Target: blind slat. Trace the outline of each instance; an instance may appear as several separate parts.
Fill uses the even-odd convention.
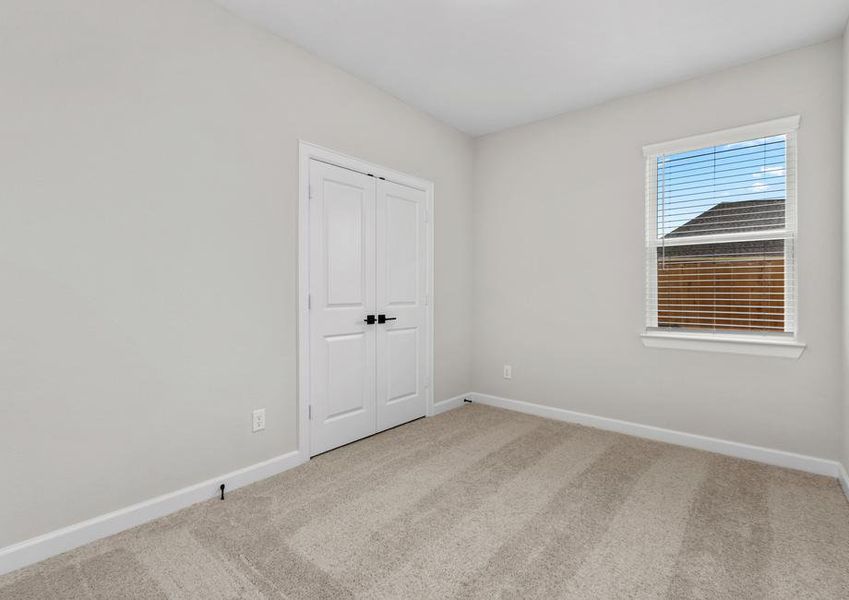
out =
[[[675,174],[671,173],[665,173],[665,183],[673,186],[675,181],[682,181],[694,177],[705,175],[705,168],[694,168],[687,171],[679,171]],[[725,168],[713,170],[707,179],[711,179],[718,174],[730,173],[738,171],[742,173],[748,172],[751,173],[751,165],[725,165]],[[777,160],[777,157],[769,159],[776,162],[765,162],[761,165],[765,167],[779,166],[784,164],[782,160]],[[702,175],[693,175],[697,172],[702,172]],[[659,184],[660,180],[654,182]]]
[[[706,184],[708,182],[712,185],[718,183],[722,185],[745,181],[749,183],[752,179],[783,178],[785,169],[782,162],[776,162],[763,165],[764,169],[763,175],[753,176],[750,169],[744,166],[739,168],[740,173],[732,173],[727,175],[717,174],[717,172],[712,173],[704,177],[694,175],[682,176],[680,183],[675,183],[673,178],[667,177],[664,184],[666,190],[672,192]],[[780,174],[776,171],[782,171]]]
[[[729,144],[724,146],[707,148],[700,150],[687,152],[683,152],[673,158],[667,159],[667,162],[698,161],[703,157],[710,156],[723,156],[735,152],[749,152],[755,150],[760,150],[777,146],[783,146],[785,141],[783,136],[776,136],[776,138],[781,137],[781,139],[762,138],[761,140],[751,140],[751,145],[744,145]],[[743,142],[743,144],[747,144],[749,142]]]

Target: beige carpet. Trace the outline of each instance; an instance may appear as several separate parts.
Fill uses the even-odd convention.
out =
[[[0,578],[0,596],[3,600],[172,598],[179,599],[464,598],[699,599],[849,599],[849,505],[835,480],[474,405],[413,423],[315,458],[304,466],[214,500]]]

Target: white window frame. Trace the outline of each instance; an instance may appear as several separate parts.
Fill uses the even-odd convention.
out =
[[[649,347],[797,358],[804,352],[805,345],[798,340],[799,329],[797,292],[798,286],[795,245],[798,239],[797,216],[797,164],[796,135],[801,118],[796,115],[765,122],[644,146],[646,177],[645,249],[647,253],[646,270],[645,328],[641,336],[644,345]],[[706,332],[657,330],[657,278],[656,249],[660,244],[657,235],[657,156],[667,154],[673,154],[778,135],[787,135],[785,228],[779,231],[747,232],[712,234],[666,239],[663,244],[670,246],[732,242],[738,240],[785,239],[785,323],[792,323],[792,333],[779,335],[764,333]]]

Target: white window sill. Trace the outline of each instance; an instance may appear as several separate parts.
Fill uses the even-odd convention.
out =
[[[766,356],[796,359],[800,357],[807,345],[790,339],[778,339],[762,336],[750,336],[694,333],[660,332],[651,331],[640,334],[645,347],[741,354]]]

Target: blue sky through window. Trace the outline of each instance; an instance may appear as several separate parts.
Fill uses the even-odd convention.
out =
[[[783,219],[786,190],[786,136],[778,135],[657,157],[657,237],[662,237],[712,209],[710,215],[701,218],[712,224],[713,231],[734,231],[734,219],[739,221],[742,209],[746,209],[748,225],[760,223],[774,227],[776,217]],[[713,232],[691,226],[694,234]],[[726,207],[723,203],[733,203]]]

